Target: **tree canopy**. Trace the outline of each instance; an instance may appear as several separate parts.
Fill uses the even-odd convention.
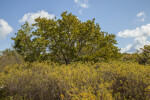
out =
[[[80,61],[98,61],[101,59],[107,60],[113,58],[117,58],[120,56],[119,49],[114,45],[117,44],[117,43],[115,39],[115,35],[113,34],[108,34],[107,32],[101,31],[99,24],[95,23],[95,19],[89,20],[85,22],[80,21],[77,17],[71,13],[63,12],[61,15],[61,19],[53,18],[55,19],[39,18],[35,19],[35,24],[30,25],[26,22],[23,26],[22,24],[20,31],[19,29],[17,33],[15,33],[16,37],[13,37],[14,43],[14,47],[18,53],[22,55],[25,60],[26,61],[30,61],[30,62],[38,60],[45,60],[49,59],[56,62],[68,64],[71,62]]]

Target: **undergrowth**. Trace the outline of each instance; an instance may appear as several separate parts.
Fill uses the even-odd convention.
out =
[[[148,100],[150,97],[150,66],[139,65],[138,63],[125,62],[114,61],[106,63],[97,63],[93,64],[89,63],[74,63],[67,65],[60,65],[55,63],[49,62],[35,62],[30,64],[26,63],[12,65],[4,67],[0,74],[0,99],[5,100],[62,100],[79,99],[94,100]]]

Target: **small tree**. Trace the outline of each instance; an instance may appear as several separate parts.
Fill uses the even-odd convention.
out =
[[[150,64],[150,45],[144,45],[144,48],[141,48],[142,52],[138,55],[138,60],[139,64]]]
[[[30,61],[49,59],[67,64],[71,62],[80,61],[95,61],[95,62],[102,58],[103,59],[107,60],[113,58],[117,58],[120,56],[119,49],[115,46],[116,42],[114,34],[109,34],[106,32],[101,31],[101,29],[98,24],[95,24],[94,19],[92,20],[87,20],[86,22],[82,22],[75,16],[71,14],[67,14],[67,12],[63,12],[61,15],[62,19],[55,19],[39,18],[35,19],[36,23],[31,26],[26,22],[22,27],[16,34],[16,37],[12,38],[14,41],[14,47],[20,54],[24,56],[25,60]]]

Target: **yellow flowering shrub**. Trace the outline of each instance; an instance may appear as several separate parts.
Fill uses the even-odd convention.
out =
[[[84,63],[78,62],[67,65],[61,65],[51,62],[34,62],[29,64],[27,63],[23,63],[19,65],[17,64],[9,66],[6,66],[0,74],[0,99],[7,100],[7,99],[18,100],[22,100],[20,99],[27,100],[71,100],[69,99],[76,100],[129,100],[148,100],[150,97],[150,66],[139,65],[138,63],[111,61],[112,62],[103,63],[105,62],[92,64],[93,63]]]

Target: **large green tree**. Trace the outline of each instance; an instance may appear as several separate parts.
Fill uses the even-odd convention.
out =
[[[118,58],[120,54],[118,51],[120,50],[115,46],[116,42],[114,34],[108,34],[107,32],[103,32],[98,24],[95,24],[95,19],[91,20],[87,20],[86,22],[81,22],[76,16],[71,14],[71,13],[67,14],[67,12],[63,12],[61,15],[62,19],[54,19],[40,18],[40,17],[35,20],[36,23],[31,26],[26,22],[22,27],[16,34],[16,37],[13,37],[14,43],[14,47],[18,52],[18,53],[22,55],[26,61],[30,61],[41,60],[49,59],[62,63],[69,64],[70,62],[81,61],[98,61],[101,59],[107,60],[113,58]]]

